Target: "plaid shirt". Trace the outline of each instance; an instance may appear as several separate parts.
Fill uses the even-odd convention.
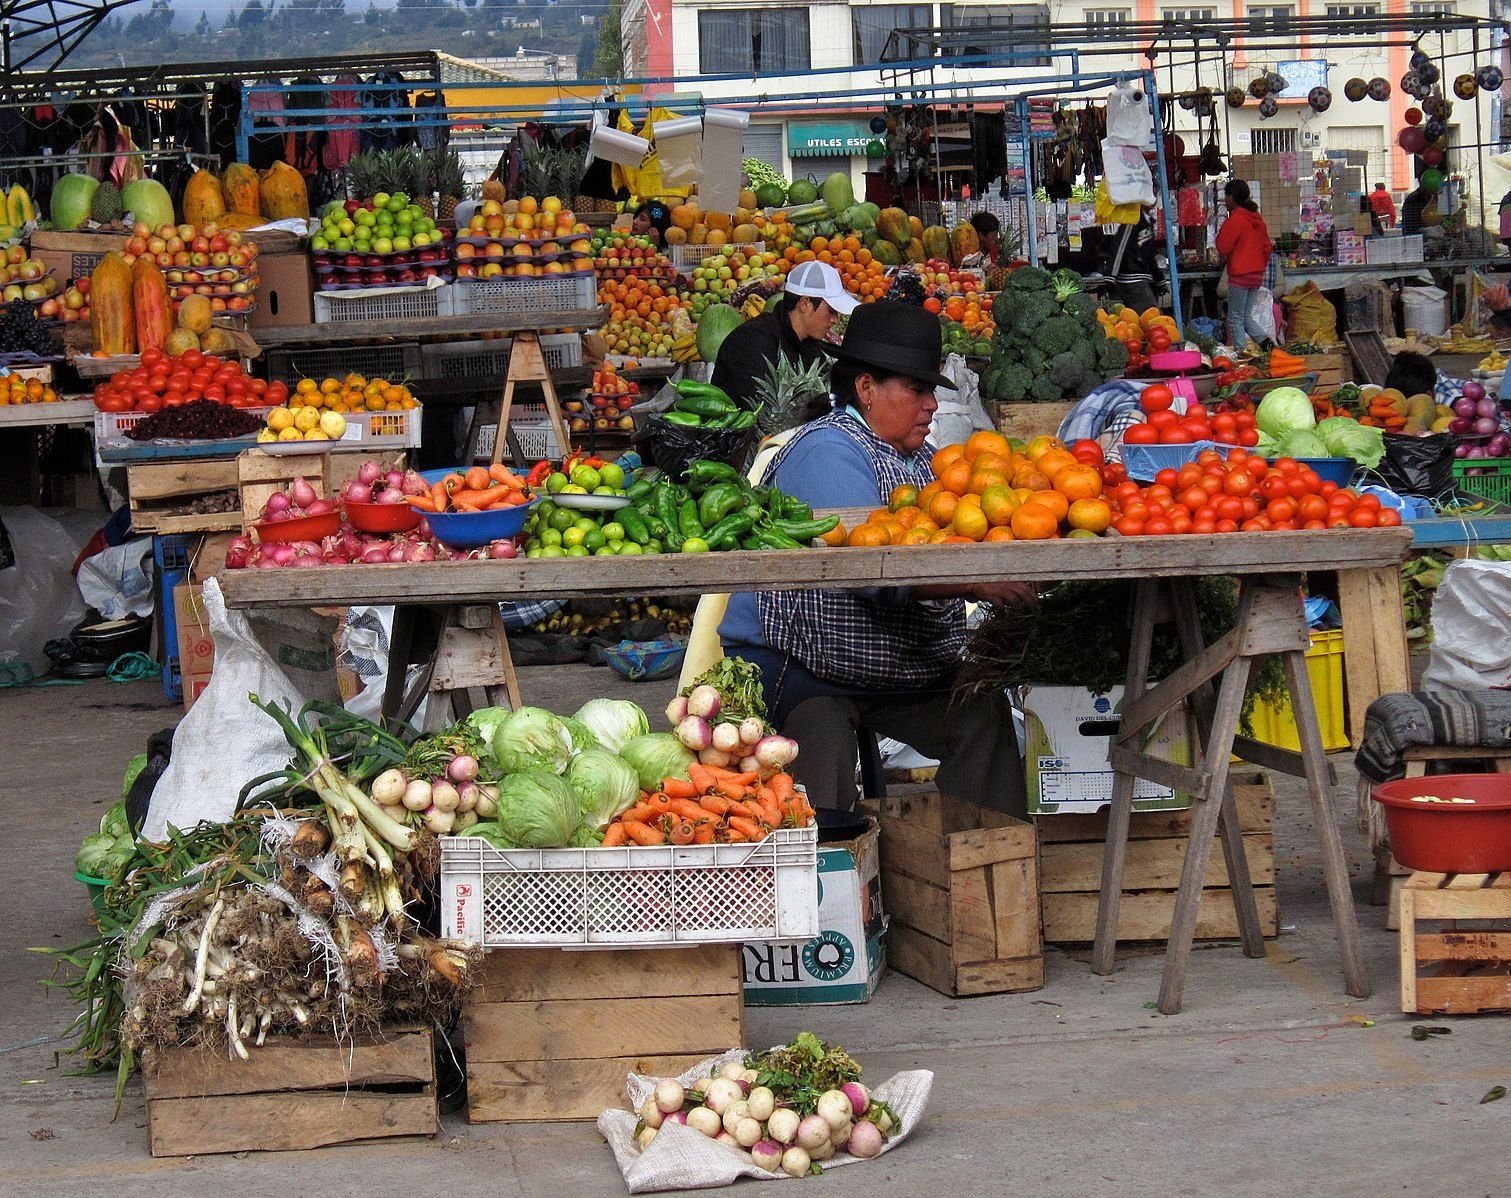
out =
[[[909,600],[904,587],[863,592],[840,591],[762,592],[755,597],[762,635],[768,647],[790,656],[824,681],[858,689],[926,689],[950,678],[959,665],[966,638],[964,602],[924,603]],[[810,423],[782,449],[766,472],[765,482],[775,481],[787,494],[803,495],[803,479],[782,476],[783,463],[804,439],[822,430],[835,430],[858,445],[875,471],[876,489],[872,494],[854,496],[856,506],[875,505],[900,484],[923,485],[933,478],[928,462],[933,446],[927,445],[910,461],[872,433],[863,422],[842,409]]]
[[[1112,380],[1098,387],[1075,405],[1058,430],[1058,438],[1068,445],[1082,439],[1096,439],[1101,443],[1109,461],[1121,461],[1122,434],[1127,428],[1144,420],[1144,415],[1139,405],[1139,397],[1148,381]],[[1182,414],[1185,410],[1185,398],[1176,395],[1171,409]]]

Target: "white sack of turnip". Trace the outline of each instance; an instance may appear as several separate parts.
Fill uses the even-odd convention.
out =
[[[715,1139],[689,1125],[666,1119],[643,1149],[636,1139],[636,1126],[644,1126],[641,1113],[676,1087],[691,1089],[698,1080],[737,1069],[744,1063],[744,1050],[735,1049],[702,1062],[671,1081],[629,1073],[625,1092],[633,1110],[612,1109],[601,1114],[596,1125],[611,1147],[630,1194],[727,1186],[743,1176],[760,1180],[794,1180],[802,1171],[784,1169],[783,1158],[808,1138],[799,1121],[798,1129],[781,1129],[788,1144],[758,1142],[748,1147],[742,1145],[740,1121],[729,1109],[724,1114],[725,1139]],[[856,1146],[875,1156],[893,1149],[915,1131],[924,1114],[933,1082],[931,1070],[903,1071],[864,1093],[887,1108],[900,1125],[887,1138]],[[827,1145],[808,1154],[822,1171],[867,1159]],[[771,1157],[763,1167],[752,1152]]]

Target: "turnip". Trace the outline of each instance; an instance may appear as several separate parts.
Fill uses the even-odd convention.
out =
[[[708,1086],[713,1079],[708,1077],[700,1077],[695,1079],[690,1088],[695,1093],[700,1096],[706,1092]]]
[[[722,1124],[719,1114],[709,1107],[699,1106],[693,1108],[686,1113],[686,1122],[687,1126],[710,1138],[714,1138],[723,1132]]]
[[[762,738],[755,747],[751,755],[765,768],[776,770],[783,770],[798,756],[798,745],[796,741],[779,735],[771,735]]]
[[[808,1152],[802,1148],[794,1146],[787,1149],[782,1155],[781,1166],[782,1170],[792,1177],[799,1178],[810,1174],[812,1161]]]
[[[491,819],[497,814],[497,790],[492,784],[478,784],[476,804],[474,808],[480,819],[486,820]]]
[[[769,1139],[758,1141],[751,1149],[751,1156],[754,1163],[759,1167],[774,1173],[780,1169],[784,1150],[783,1145]]]
[[[848,1121],[837,1128],[832,1129],[829,1139],[830,1143],[836,1146],[840,1146],[847,1142],[854,1126]]]
[[[374,780],[371,792],[373,799],[381,805],[389,806],[401,804],[408,782],[404,774],[395,768],[384,771]]]
[[[454,831],[458,833],[477,824],[479,820],[475,810],[455,813]],[[396,810],[402,811],[402,807]]]
[[[711,747],[711,730],[707,720],[696,716],[690,715],[676,725],[674,733],[679,741],[687,748],[696,752]]]
[[[454,830],[455,818],[453,811],[445,811],[435,806],[431,806],[422,813],[422,818],[425,828],[435,835],[448,835]]]
[[[647,1127],[654,1129],[660,1129],[664,1120],[664,1114],[653,1099],[649,1099],[639,1108],[638,1115],[641,1122]]]
[[[668,723],[674,727],[688,716],[688,701],[686,697],[680,695],[673,698],[666,708],[665,713]]]
[[[747,717],[738,724],[739,739],[743,744],[752,746],[758,743],[766,733],[766,726],[761,719],[754,717]]]
[[[701,764],[714,766],[720,768],[727,768],[734,760],[731,754],[721,751],[711,746],[700,751],[698,755]]]
[[[802,1119],[797,1130],[795,1141],[798,1146],[810,1150],[828,1142],[832,1129],[827,1121],[821,1116],[814,1114]]]
[[[429,783],[420,779],[416,779],[409,782],[402,796],[401,800],[404,807],[411,811],[423,811],[431,806],[431,787]]]
[[[762,1140],[764,1133],[762,1124],[755,1119],[748,1116],[739,1120],[731,1133],[738,1144],[743,1147],[750,1148]]]
[[[750,1117],[748,1104],[742,1100],[736,1102],[727,1108],[723,1114],[722,1121],[725,1130],[732,1133],[739,1122]]]
[[[855,1116],[864,1115],[870,1104],[869,1092],[860,1082],[847,1082],[839,1088],[850,1101],[852,1111]]]
[[[884,1139],[881,1129],[874,1123],[869,1120],[862,1120],[855,1124],[845,1148],[849,1154],[858,1158],[869,1159],[879,1155],[884,1143]]]
[[[721,1116],[734,1104],[742,1100],[743,1095],[736,1083],[725,1078],[715,1078],[709,1084],[704,1095],[704,1103],[717,1114]]]
[[[654,1139],[658,1133],[657,1129],[647,1126],[645,1126],[636,1137],[636,1142],[642,1151],[647,1148]]]
[[[728,1144],[736,1147],[740,1147],[737,1141],[732,1134],[726,1131],[721,1131],[714,1139],[718,1142]]]
[[[653,1096],[655,1104],[661,1112],[668,1113],[680,1110],[684,1104],[685,1096],[685,1091],[682,1085],[674,1079],[666,1079],[659,1082],[655,1088]]]
[[[723,1065],[716,1076],[733,1081],[739,1081],[744,1073],[744,1066],[739,1061],[732,1061]]]
[[[831,1141],[825,1141],[824,1143],[808,1151],[811,1162],[818,1163],[831,1159],[835,1155],[836,1147]]]
[[[708,683],[693,688],[687,698],[687,710],[689,715],[697,716],[710,721],[717,716],[721,708],[721,697],[718,689]]]
[[[732,753],[740,749],[742,743],[738,726],[730,723],[721,723],[714,725],[711,735],[711,743],[713,748],[726,753]]]
[[[747,1106],[751,1117],[764,1122],[770,1118],[775,1109],[774,1092],[765,1086],[757,1086],[752,1089],[746,1101]]]
[[[890,1132],[895,1126],[896,1122],[889,1110],[883,1107],[877,1113],[872,1121],[884,1135]]]
[[[816,1114],[824,1120],[832,1131],[850,1122],[854,1112],[848,1097],[841,1090],[828,1090],[821,1095],[816,1104]]]
[[[773,1140],[784,1145],[790,1145],[794,1141],[802,1120],[797,1113],[789,1108],[778,1108],[767,1119],[767,1135]]]
[[[456,787],[444,780],[438,780],[431,785],[431,805],[441,811],[451,813],[457,810],[459,803],[459,797]]]
[[[744,756],[739,763],[739,771],[743,773],[759,773],[761,768],[760,762],[752,756]]]
[[[473,813],[476,807],[479,791],[477,784],[473,782],[466,782],[457,787],[458,797],[457,812],[460,814]]]
[[[759,1074],[757,1070],[749,1068],[745,1068],[741,1073],[739,1080],[753,1086],[759,1081]]]
[[[685,1111],[678,1110],[672,1112],[666,1113],[664,1123],[675,1123],[681,1125],[686,1125],[687,1121],[687,1115]]]

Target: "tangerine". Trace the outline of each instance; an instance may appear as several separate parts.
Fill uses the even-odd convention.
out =
[[[974,462],[976,458],[986,451],[1005,457],[1011,454],[1011,448],[1005,436],[993,430],[978,430],[973,432],[964,444],[964,455],[966,460]]]
[[[1025,503],[1012,514],[1009,527],[1015,539],[1033,540],[1054,538],[1057,534],[1059,521],[1053,512],[1039,502]]]
[[[980,496],[989,488],[995,486],[1005,486],[1008,481],[1007,477],[1004,473],[994,470],[984,470],[977,468],[972,472],[968,487],[969,492]]]
[[[1110,506],[1104,499],[1087,497],[1074,500],[1070,505],[1066,518],[1072,529],[1088,531],[1096,535],[1103,532],[1112,524],[1112,511]]]
[[[991,528],[983,538],[983,542],[1002,542],[1011,541],[1016,539],[1010,528],[1006,526],[996,526]]]
[[[1016,462],[1012,454],[1000,454],[990,451],[983,451],[971,462],[973,471],[993,470],[1005,474],[1010,474],[1015,467]]]
[[[1101,496],[1103,488],[1100,472],[1094,467],[1080,464],[1073,464],[1063,468],[1053,479],[1054,489],[1073,501],[1078,500],[1096,499]]]
[[[964,447],[957,444],[943,447],[935,452],[931,459],[931,465],[936,478],[942,478],[945,469],[964,458]]]
[[[1041,434],[1030,439],[1025,446],[1023,451],[1030,461],[1037,463],[1040,457],[1051,450],[1065,450],[1066,446],[1058,438],[1051,435]]]
[[[916,503],[919,508],[927,511],[935,497],[944,489],[942,483],[935,480],[923,487],[919,493]]]
[[[1068,513],[1070,501],[1064,494],[1059,491],[1051,489],[1035,492],[1028,503],[1042,506],[1053,512],[1057,521],[1063,520]]]
[[[893,489],[889,498],[889,509],[894,512],[906,507],[917,507],[919,500],[919,490],[916,486],[909,484],[903,484]]]
[[[867,523],[856,528],[849,533],[846,544],[852,547],[876,547],[889,545],[891,541],[890,535],[886,528],[879,524]]]
[[[1019,469],[1015,472],[1011,481],[1015,490],[1043,491],[1051,488],[1051,481],[1034,466],[1029,465]]]
[[[983,509],[963,503],[957,507],[952,520],[952,527],[956,533],[973,541],[981,541],[991,526]]]
[[[973,471],[970,463],[962,459],[948,465],[938,475],[939,480],[946,491],[959,495],[965,494],[969,489]]]
[[[846,545],[848,533],[842,521],[835,528],[824,534],[819,539],[826,545],[832,547],[840,547]]]
[[[959,502],[959,497],[950,491],[941,491],[932,501],[928,509],[928,514],[942,529],[949,524],[953,516],[955,509]]]
[[[1036,468],[1053,482],[1060,471],[1070,466],[1078,464],[1077,460],[1069,451],[1054,449],[1050,449],[1040,456],[1034,464]]]
[[[981,506],[993,526],[1006,526],[1009,522],[1012,513],[1021,505],[1007,486],[992,486],[981,494]]]

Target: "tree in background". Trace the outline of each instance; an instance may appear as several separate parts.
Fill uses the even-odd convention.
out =
[[[592,69],[592,76],[608,79],[621,78],[624,70],[621,31],[623,12],[623,0],[612,0],[608,8],[599,18],[597,24],[597,47]]]
[[[210,36],[212,32],[212,27],[209,20],[207,11],[202,10],[200,17],[194,28],[194,34],[199,37],[204,38]]]

